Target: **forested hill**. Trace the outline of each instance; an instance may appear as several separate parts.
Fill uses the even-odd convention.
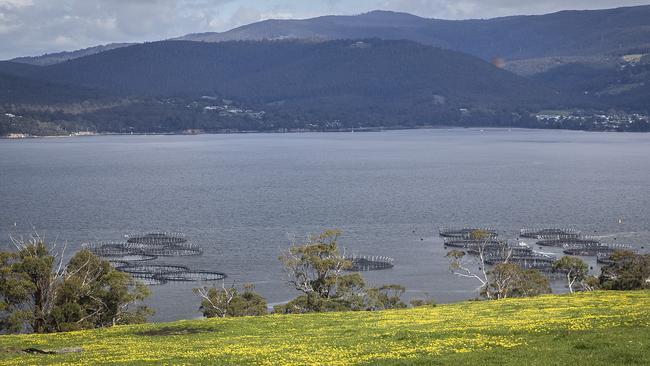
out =
[[[0,82],[10,87],[12,93],[0,93],[0,106],[10,115],[22,115],[23,119],[10,117],[3,123],[0,117],[0,134],[17,133],[30,121],[29,133],[37,133],[39,120],[74,129],[107,132],[171,132],[195,129],[206,131],[279,130],[287,129],[338,130],[348,128],[447,125],[535,126],[529,111],[562,105],[570,99],[529,79],[511,73],[473,56],[407,41],[370,39],[366,40],[310,41],[239,41],[212,43],[181,41],[163,41],[120,48],[48,66],[37,66],[0,63],[0,73],[4,72],[8,79]],[[75,105],[74,110],[66,106],[65,102]]]
[[[294,39],[318,39],[322,40],[371,38],[412,40],[424,44],[460,51],[488,60],[501,57],[507,61],[565,56],[563,57],[617,55],[650,49],[650,5],[609,9],[574,11],[563,11],[549,14],[529,16],[521,15],[489,19],[457,20],[428,19],[409,14],[386,11],[377,11],[351,16],[325,16],[308,19],[267,20],[246,25],[224,32],[192,33],[176,39],[180,40],[214,42],[241,40]],[[131,45],[127,43],[116,43],[69,52],[63,52],[34,57],[17,58],[12,61],[39,65],[48,65]]]
[[[641,60],[622,77],[612,74],[590,89],[578,80],[567,85],[568,77],[549,75],[536,79],[519,76],[473,56],[405,40],[364,39],[327,41],[299,40],[204,42],[178,41],[161,41],[120,48],[48,66],[35,66],[0,61],[0,134],[29,132],[37,135],[42,122],[51,123],[46,131],[91,130],[103,132],[174,132],[188,130],[216,131],[305,130],[336,130],[356,128],[431,126],[435,125],[480,126],[553,127],[535,116],[538,111],[580,108],[603,109],[618,105],[645,113],[647,89],[643,81],[647,74]],[[603,129],[588,121],[570,128]],[[647,130],[647,122],[641,127],[634,125],[634,130]],[[585,72],[588,78],[598,80],[591,73]],[[609,87],[615,80],[619,89]]]
[[[37,104],[43,105],[76,102],[82,102],[87,100],[101,98],[105,96],[103,93],[92,89],[46,81],[37,80],[0,72],[0,101],[21,104],[28,104],[32,105]]]
[[[204,43],[176,41],[157,42],[122,48],[38,69],[29,76],[33,78],[93,88],[120,95],[137,96],[215,95],[255,103],[314,103],[315,108],[325,103],[339,103],[339,108],[360,107],[385,104],[406,106],[426,103],[432,106],[459,105],[470,103],[474,105],[504,105],[535,106],[552,102],[555,97],[550,91],[529,80],[499,69],[477,58],[453,51],[444,50],[408,41],[385,41],[376,39],[361,41],[344,40],[325,42],[281,41]],[[337,108],[329,104],[326,108]]]
[[[535,83],[526,87],[525,97],[544,87],[560,93],[562,102],[552,108],[592,108],[603,111],[611,109],[647,113],[650,78],[647,61],[650,56],[650,5],[599,10],[565,11],[542,15],[526,16],[521,15],[489,19],[459,20],[428,19],[405,13],[377,11],[351,16],[325,16],[309,19],[266,20],[219,33],[194,33],[176,39],[204,43],[221,43],[234,41],[297,40],[325,50],[327,46],[314,43],[330,40],[355,39],[408,40],[429,46],[458,51],[499,65],[512,72],[533,79]],[[235,69],[226,67],[215,71],[210,67],[236,61],[219,56],[215,65],[203,65],[200,59],[195,62],[181,62],[165,52],[177,52],[163,43],[128,47],[129,51],[113,52],[132,44],[112,44],[70,52],[15,59],[17,63],[50,65],[76,59],[85,61],[65,65],[54,80],[67,82],[70,74],[75,80],[102,88],[108,86],[119,93],[134,92],[148,95],[161,88],[163,94],[180,89],[187,91],[208,90],[218,92],[223,90],[206,88],[207,84],[227,85],[229,94],[244,97],[241,88],[261,88],[255,77],[263,77],[267,80],[280,81],[281,77],[257,74],[245,68],[253,61],[245,61]],[[120,80],[129,73],[122,71],[115,80],[109,80],[107,72],[100,76],[74,75],[77,71],[71,69],[108,61],[132,69],[140,89],[128,80]],[[175,63],[161,66],[159,60],[148,60],[153,64],[151,71],[133,59],[136,54],[146,58],[156,54]],[[222,50],[246,57],[259,58],[260,53],[244,52],[244,46],[224,45]],[[521,106],[521,89],[501,89],[504,96],[513,95],[512,105]],[[218,50],[208,48],[185,46],[190,55],[202,56]],[[289,51],[289,46],[261,46],[270,49],[271,61],[275,60],[275,50]],[[374,67],[382,63],[378,58],[386,55],[376,52],[368,64]],[[254,93],[256,99],[269,90],[244,91],[249,96]],[[208,70],[211,75],[193,79],[201,70]],[[301,56],[284,62],[293,65],[302,61]],[[321,72],[305,67],[317,74],[329,77],[328,70]],[[150,75],[153,80],[141,82],[141,75]],[[282,70],[271,63],[271,67],[257,66],[270,70]],[[171,68],[162,76],[157,73],[165,67]],[[102,55],[100,62],[90,56],[96,54]],[[188,80],[172,80],[174,75],[166,75],[172,74]],[[545,98],[546,104],[553,104],[553,98]],[[296,77],[304,69],[292,70]],[[464,76],[457,73],[452,76],[461,80]],[[338,73],[332,81],[346,75]],[[295,89],[303,94],[310,90]],[[115,70],[107,63],[106,70]],[[400,75],[400,69],[390,75]],[[469,96],[466,87],[462,95]],[[495,95],[491,102],[501,98]]]
[[[611,54],[650,46],[650,5],[643,6],[583,11],[563,11],[545,15],[527,16],[517,16],[480,20],[453,20],[427,19],[408,14],[383,11],[376,11],[356,16],[327,16],[303,20],[269,20],[247,25],[222,33],[204,33],[192,34],[179,38],[185,40],[216,42],[230,40],[250,40],[286,38],[347,39],[359,38],[408,39],[422,43],[456,50],[490,60],[497,57],[509,60],[536,58],[554,56],[575,56]]]
[[[68,51],[45,54],[40,56],[36,56],[18,57],[11,60],[13,62],[33,65],[38,66],[45,66],[59,63],[78,58],[88,56],[94,54],[108,51],[114,49],[132,45],[135,43],[112,43],[109,44],[91,47],[73,51]]]
[[[31,65],[12,62],[0,62],[0,104],[18,104],[43,105],[76,102],[107,97],[107,93],[102,92],[88,88],[52,81],[40,75],[44,70],[43,68]]]

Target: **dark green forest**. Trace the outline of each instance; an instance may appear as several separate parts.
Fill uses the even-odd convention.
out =
[[[120,48],[48,66],[36,66],[0,61],[0,134],[21,133],[34,135],[67,134],[79,131],[114,133],[175,133],[190,130],[197,132],[288,131],[333,131],[369,128],[410,128],[432,126],[481,126],[554,128],[603,129],[595,124],[584,123],[560,125],[537,120],[534,114],[541,110],[565,110],[578,108],[587,110],[614,109],[647,113],[648,105],[643,93],[595,93],[599,85],[610,85],[613,79],[625,75],[642,80],[646,73],[643,65],[634,70],[598,72],[580,66],[560,68],[534,78],[518,76],[473,56],[408,41],[369,39],[365,40],[309,41],[239,41],[215,43],[180,41],[155,42]],[[625,126],[624,130],[644,130],[646,125]],[[594,93],[585,93],[584,88],[592,88]]]

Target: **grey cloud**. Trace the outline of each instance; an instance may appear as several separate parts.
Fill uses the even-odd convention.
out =
[[[0,51],[0,58],[86,47],[104,43],[133,41],[156,40],[177,36],[187,32],[209,28],[213,18],[218,15],[220,7],[230,1],[211,1],[187,0],[182,2],[169,0],[70,0],[59,1],[42,0],[0,0],[0,44],[4,45]]]

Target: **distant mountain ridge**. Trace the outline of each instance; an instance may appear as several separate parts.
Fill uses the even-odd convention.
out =
[[[356,39],[377,38],[391,40],[408,40],[467,53],[490,61],[496,58],[512,61],[565,56],[586,56],[620,54],[633,50],[644,49],[650,50],[650,5],[599,10],[565,11],[542,15],[526,16],[513,16],[489,19],[459,20],[428,19],[409,14],[378,10],[359,15],[347,16],[323,16],[309,19],[267,20],[246,25],[224,32],[216,33],[210,32],[189,34],[174,39],[188,41],[217,42],[240,40],[308,39],[317,40]],[[41,65],[49,65],[133,44],[117,43],[75,51],[32,57],[17,58],[11,61]]]
[[[576,11],[563,11],[544,15],[526,16],[514,16],[481,20],[450,20],[428,19],[408,14],[383,11],[375,11],[355,16],[326,16],[303,20],[269,20],[242,26],[226,32],[193,34],[177,38],[183,40],[210,42],[291,38],[306,39],[357,39],[361,38],[406,39],[430,45],[456,50],[488,60],[499,58],[514,60],[553,56],[572,56],[614,53],[641,47],[650,47],[650,5],[600,10]]]
[[[110,43],[112,44],[101,45],[82,49],[73,51],[66,51],[41,55],[42,56],[31,56],[15,58],[11,60],[13,62],[33,65],[38,66],[46,66],[55,64],[103,52],[136,44],[137,43]]]

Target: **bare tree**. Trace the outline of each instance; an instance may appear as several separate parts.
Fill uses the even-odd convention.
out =
[[[569,289],[570,293],[574,293],[574,286],[576,282],[584,285],[588,283],[584,280],[586,280],[588,275],[588,265],[583,261],[580,258],[568,256],[564,256],[554,264],[554,270],[561,273],[565,274],[567,282],[567,286]]]
[[[493,240],[492,235],[484,230],[475,230],[470,234],[470,238],[475,241],[471,248],[475,252],[476,256],[469,258],[464,251],[457,250],[453,250],[447,253],[447,257],[450,263],[449,268],[451,273],[460,277],[467,278],[471,278],[477,280],[480,284],[477,291],[489,299],[493,299],[494,295],[491,290],[491,280],[486,265],[486,253]],[[505,245],[497,249],[503,252],[502,259],[503,263],[507,263],[511,254],[511,250]],[[477,267],[477,271],[472,269]]]
[[[247,316],[264,315],[268,313],[268,305],[266,299],[254,291],[255,287],[253,284],[244,284],[242,293],[236,288],[234,282],[230,287],[226,287],[225,282],[222,281],[221,288],[213,287],[206,287],[194,289],[194,292],[202,298],[200,309],[204,316],[209,318],[214,317],[228,317]]]
[[[225,281],[222,280],[221,288],[219,289],[212,287],[210,288],[206,287],[194,289],[194,292],[202,298],[201,309],[206,314],[218,317],[225,318],[228,314],[230,304],[238,293],[234,283],[229,287],[225,287]]]
[[[497,299],[504,299],[508,297],[510,293],[521,280],[521,268],[515,264],[509,263],[500,263],[489,273],[491,274],[490,278],[491,282],[490,286],[494,288],[493,296]]]
[[[447,253],[447,257],[450,262],[449,268],[451,273],[457,276],[465,278],[471,278],[477,280],[480,284],[477,290],[479,294],[483,293],[489,299],[493,298],[490,291],[490,281],[485,267],[484,258],[481,256],[468,260],[465,252],[458,250],[453,250]],[[470,267],[478,266],[478,271],[474,271]]]

